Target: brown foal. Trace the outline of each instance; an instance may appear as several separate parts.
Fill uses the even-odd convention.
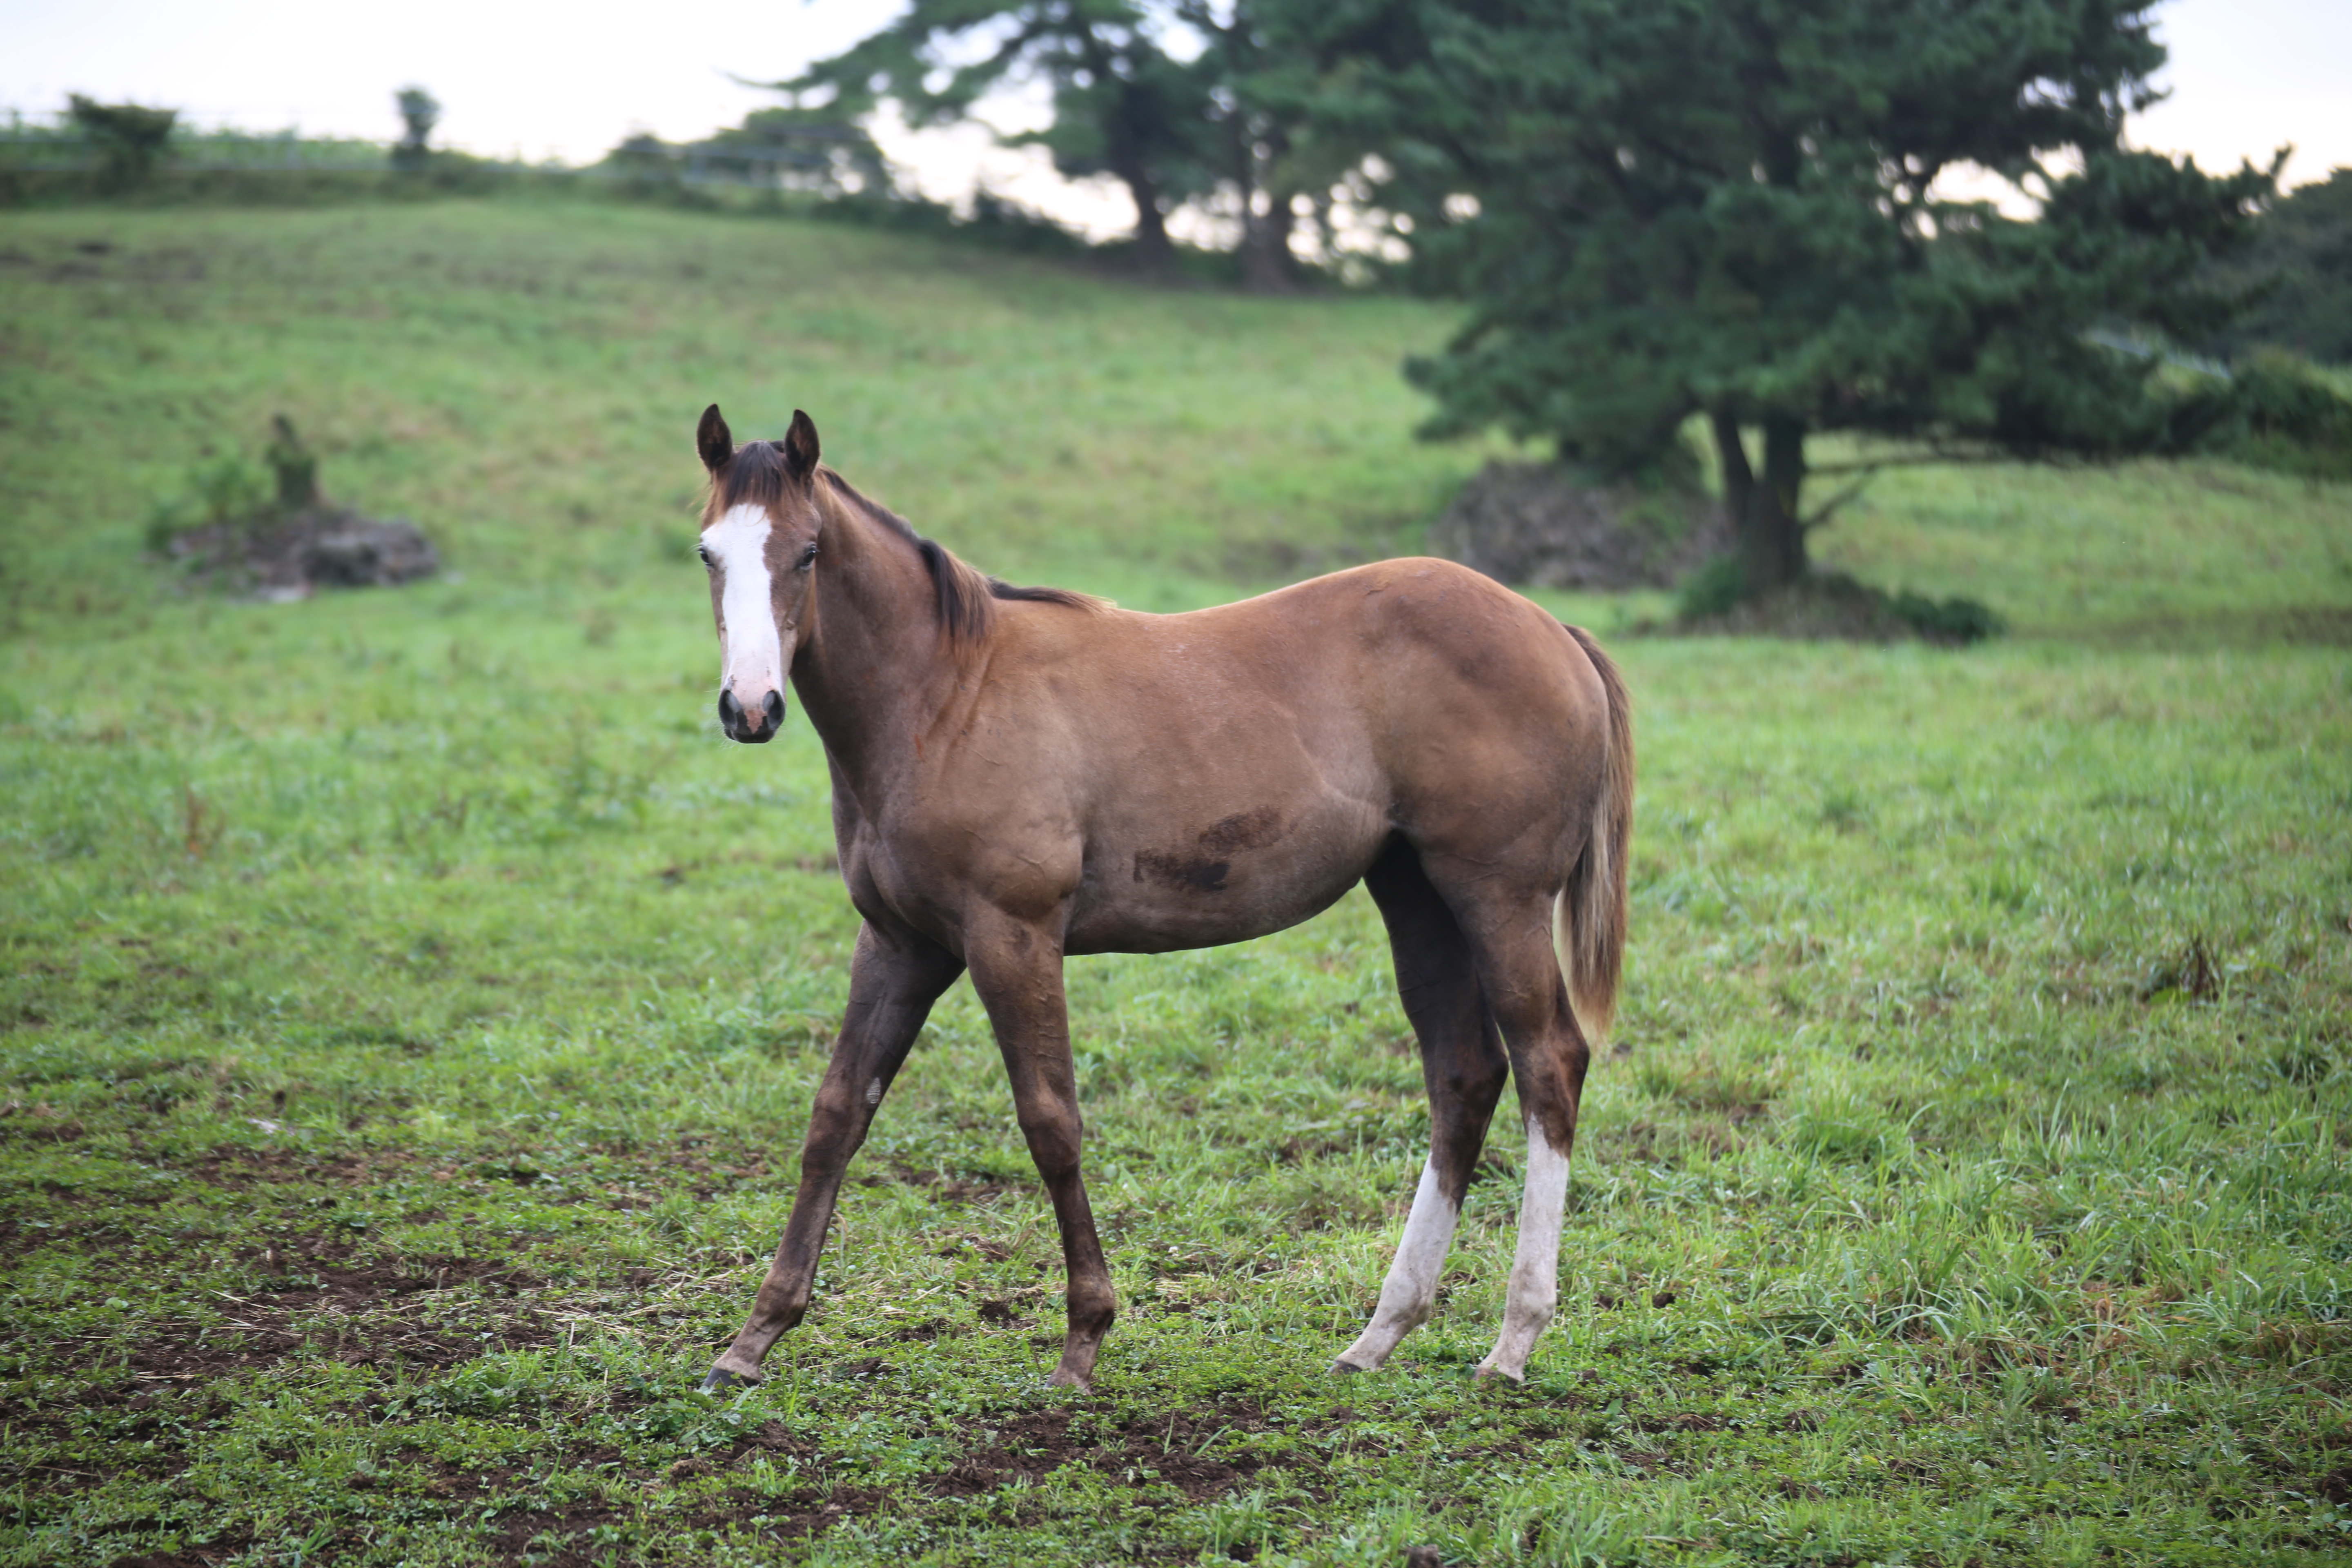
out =
[[[1052,1199],[1066,1260],[1067,1334],[1054,1384],[1087,1386],[1117,1306],[1081,1174],[1081,1126],[1063,987],[1066,954],[1192,949],[1247,940],[1308,919],[1364,880],[1388,925],[1403,1007],[1418,1037],[1432,1110],[1432,1149],[1372,1321],[1335,1368],[1371,1370],[1430,1312],[1462,1201],[1507,1077],[1516,1077],[1530,1143],[1518,1239],[1498,1342],[1479,1370],[1517,1380],[1553,1309],[1567,1164],[1590,1048],[1614,1005],[1623,937],[1633,762],[1628,701],[1616,670],[1588,637],[1472,571],[1437,559],[1402,559],[1340,572],[1241,603],[1172,616],[1133,613],[1058,590],[1014,588],[980,575],[820,466],[816,429],[797,411],[784,440],[736,446],[715,405],[698,433],[711,487],[701,535],[723,656],[721,724],[740,742],[774,736],[788,676],[828,754],[841,872],[861,917],[845,1016],[814,1109],[791,1217],[750,1318],[705,1384],[759,1381],[763,1355],[803,1315],[844,1173],[938,996],[967,971],[998,1038],[1024,1135]]]

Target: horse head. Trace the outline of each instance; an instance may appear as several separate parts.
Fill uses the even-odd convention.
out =
[[[784,440],[736,444],[716,404],[701,416],[697,446],[710,479],[698,552],[709,573],[713,610],[722,653],[722,682],[717,708],[726,734],[739,742],[761,743],[774,738],[784,714],[783,689],[810,605],[822,519],[815,496],[819,446],[817,431],[806,413],[796,410]]]

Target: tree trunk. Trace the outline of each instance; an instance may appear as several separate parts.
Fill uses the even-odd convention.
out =
[[[1172,248],[1154,182],[1139,165],[1129,163],[1119,169],[1119,177],[1128,187],[1137,210],[1136,240],[1138,264],[1142,269],[1154,272],[1166,270],[1172,259]]]
[[[1800,502],[1804,469],[1804,420],[1786,415],[1770,415],[1763,420],[1765,468],[1759,480],[1749,462],[1736,416],[1719,409],[1709,414],[1723,474],[1726,511],[1733,525],[1744,593],[1754,595],[1787,585],[1805,574],[1807,561]]]
[[[1244,227],[1241,256],[1244,288],[1255,293],[1288,293],[1294,289],[1289,242],[1295,221],[1289,192],[1279,188],[1269,176],[1288,147],[1288,139],[1279,125],[1269,123],[1264,127],[1265,157],[1259,153],[1260,139],[1247,110],[1237,107],[1232,117],[1235,166],[1241,192]],[[1254,194],[1262,188],[1267,196],[1267,211],[1262,216],[1254,212]]]
[[[1244,236],[1244,286],[1253,291],[1265,293],[1286,293],[1294,290],[1289,242],[1295,221],[1287,197],[1269,190],[1269,205],[1267,213],[1254,217]]]
[[[1805,422],[1800,417],[1769,415],[1764,421],[1765,469],[1751,512],[1759,562],[1766,564],[1754,584],[1759,589],[1786,585],[1802,576],[1808,568],[1800,500],[1804,474]]]
[[[1744,537],[1748,515],[1755,486],[1754,475],[1745,447],[1741,429],[1736,416],[1721,408],[1708,411],[1724,488],[1724,513],[1737,538]]]
[[[1154,273],[1167,271],[1172,260],[1172,249],[1160,207],[1156,178],[1141,151],[1143,141],[1135,132],[1136,121],[1148,119],[1151,109],[1138,98],[1138,89],[1114,69],[1109,48],[1088,23],[1080,36],[1081,49],[1088,70],[1107,94],[1097,110],[1104,143],[1104,162],[1129,190],[1138,214],[1135,231],[1137,260],[1139,269]]]

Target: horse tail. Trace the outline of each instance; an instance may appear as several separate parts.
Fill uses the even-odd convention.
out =
[[[1555,902],[1554,934],[1556,950],[1578,1021],[1590,1044],[1598,1045],[1610,1026],[1616,1004],[1628,919],[1627,878],[1634,784],[1634,750],[1629,694],[1617,667],[1585,631],[1566,627],[1597,672],[1605,692],[1608,720],[1601,787],[1593,800],[1585,844]]]

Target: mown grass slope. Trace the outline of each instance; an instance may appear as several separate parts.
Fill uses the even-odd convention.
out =
[[[1473,1386],[1507,1271],[1519,1141],[1499,1134],[1465,1220],[1441,1312],[1381,1374],[1338,1383],[1323,1371],[1370,1310],[1427,1125],[1378,922],[1360,895],[1296,931],[1232,950],[1071,966],[1093,1190],[1126,1308],[1090,1398],[1045,1390],[1059,1334],[1058,1256],[979,1008],[961,985],[940,1007],[858,1163],[810,1322],[779,1347],[768,1385],[719,1401],[691,1389],[740,1317],[781,1222],[855,927],[830,861],[823,754],[797,716],[772,747],[730,748],[714,731],[707,598],[690,555],[691,420],[714,397],[747,436],[810,408],[844,471],[984,567],[1174,609],[1349,559],[1402,549],[1481,452],[1417,446],[1396,359],[1444,332],[1443,313],[1398,300],[1237,300],[828,227],[523,204],[261,213],[58,212],[0,217],[0,549],[9,617],[0,693],[0,1549],[10,1562],[1399,1562],[1416,1544],[1459,1563],[2340,1562],[2352,1552],[2352,496],[2222,467],[1888,474],[1822,541],[1823,555],[1883,584],[1987,598],[2024,634],[1969,653],[1621,637],[1643,748],[1629,1004],[1588,1093],[1563,1254],[1563,1312],[1519,1389]],[[432,529],[457,575],[422,586],[261,606],[184,593],[140,547],[144,517],[208,449],[252,448],[282,408],[322,447],[331,493]],[[1654,601],[1549,600],[1609,633]]]

